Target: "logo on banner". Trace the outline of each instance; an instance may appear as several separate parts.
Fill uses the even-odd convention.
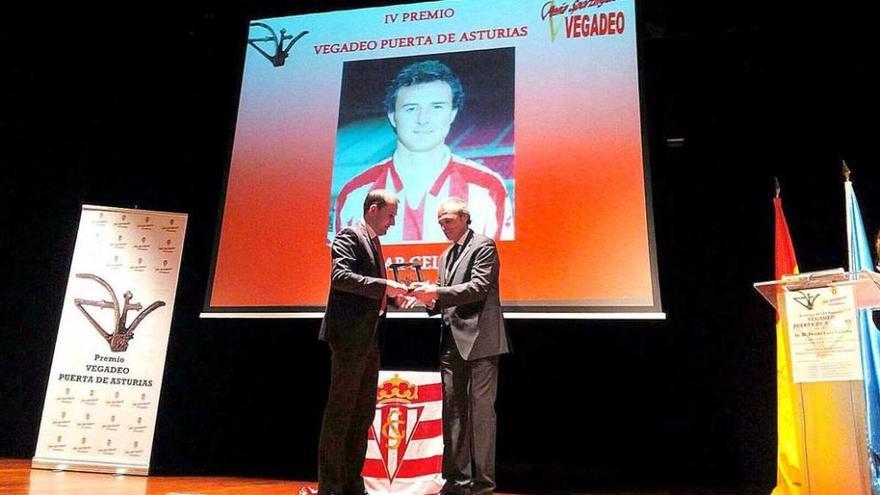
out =
[[[585,38],[595,36],[615,35],[623,33],[625,28],[625,17],[622,11],[591,13],[585,9],[596,9],[617,0],[576,0],[572,2],[559,2],[555,0],[549,0],[544,3],[541,9],[541,20],[548,22],[551,42],[555,41],[559,33],[564,33],[566,38]]]
[[[124,293],[124,304],[121,308],[116,293],[106,281],[96,275],[87,273],[78,273],[75,277],[93,280],[106,289],[111,300],[91,300],[79,298],[74,298],[74,304],[108,344],[112,352],[123,352],[127,350],[129,341],[134,337],[134,332],[138,325],[152,312],[166,303],[160,300],[152,303],[144,309],[140,303],[130,303],[134,296],[130,290]],[[111,333],[101,326],[83,306],[91,306],[103,309],[112,309],[116,318],[115,325]],[[128,315],[129,311],[141,311],[130,324],[127,324]]]
[[[381,454],[383,464],[389,481],[393,482],[397,476],[406,458],[406,451],[418,426],[424,406],[415,406],[411,403],[418,398],[418,386],[406,381],[395,374],[392,378],[380,384],[377,393],[377,413],[373,425],[373,436],[376,440]]]

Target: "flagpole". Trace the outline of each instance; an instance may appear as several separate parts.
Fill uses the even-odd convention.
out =
[[[849,269],[852,269],[853,263],[852,252],[853,254],[853,219],[851,218],[853,209],[852,208],[852,197],[853,195],[851,179],[850,180],[851,172],[844,159],[842,161],[842,171],[845,181],[845,193],[846,223],[848,258],[850,262]]]

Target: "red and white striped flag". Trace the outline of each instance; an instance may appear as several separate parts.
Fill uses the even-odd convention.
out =
[[[423,495],[438,493],[444,484],[441,473],[443,448],[442,425],[442,388],[440,374],[436,372],[380,371],[376,412],[370,432],[363,475],[368,492],[372,495],[387,494]]]

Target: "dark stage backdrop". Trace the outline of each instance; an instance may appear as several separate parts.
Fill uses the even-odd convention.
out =
[[[602,487],[772,487],[776,446],[773,314],[750,287],[773,273],[771,179],[778,175],[802,271],[844,266],[846,255],[840,158],[848,160],[869,233],[880,227],[880,176],[873,136],[878,82],[870,68],[868,18],[854,13],[781,13],[759,4],[640,2],[641,55],[660,278],[668,321],[508,321],[516,353],[503,359],[499,400],[499,478],[502,491],[563,492]],[[33,452],[81,203],[188,212],[190,222],[170,343],[153,459],[154,473],[208,473],[315,479],[317,434],[328,380],[328,351],[316,341],[318,320],[200,320],[225,170],[229,162],[248,19],[315,11],[317,3],[247,2],[150,3],[103,11],[86,4],[8,14],[0,32],[2,71],[0,122],[0,269],[0,456],[29,458]],[[387,367],[430,367],[436,364],[437,330],[426,321],[391,321],[386,340]],[[321,10],[390,2],[321,2]]]

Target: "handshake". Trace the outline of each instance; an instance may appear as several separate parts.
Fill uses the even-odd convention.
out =
[[[393,298],[396,306],[403,309],[408,309],[419,306],[425,306],[432,309],[437,299],[437,285],[427,282],[413,282],[409,285],[393,280],[388,279],[387,283],[385,296]]]

